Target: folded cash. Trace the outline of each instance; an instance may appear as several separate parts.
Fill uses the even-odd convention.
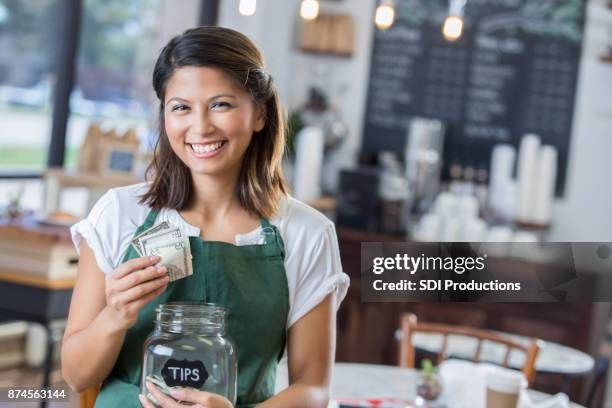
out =
[[[146,377],[146,381],[153,383],[161,392],[168,396],[172,398],[170,392],[172,387],[167,386],[163,378],[157,375],[149,375]],[[160,405],[154,396],[148,391],[146,397],[153,402],[156,406]]]
[[[171,387],[167,385],[161,376],[154,374],[145,376],[145,381],[153,383],[162,393],[168,396],[180,404],[184,401],[174,399],[171,394],[171,390],[175,388],[181,388],[181,387]],[[152,401],[155,406],[160,406],[159,402],[156,399],[151,393],[147,391],[146,398]],[[194,405],[189,403],[185,402],[183,404]],[[185,388],[189,387],[182,387]]]
[[[138,245],[142,252],[142,256],[160,256],[161,258],[159,265],[167,267],[170,282],[189,276],[193,274],[192,259],[189,237],[183,234],[179,228],[170,226],[167,228],[159,228],[149,234],[138,236]],[[155,229],[154,226],[151,230]]]
[[[168,222],[164,221],[148,229],[141,233],[132,240],[132,245],[141,257],[144,255],[140,241],[143,237],[150,235],[155,234],[163,230],[171,228]]]

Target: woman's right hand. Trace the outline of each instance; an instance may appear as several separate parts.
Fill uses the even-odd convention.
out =
[[[148,303],[161,294],[167,286],[169,279],[166,273],[166,267],[154,265],[161,260],[158,256],[148,256],[129,260],[118,267],[105,277],[105,294],[108,313],[116,330],[126,330],[135,324],[140,310]]]

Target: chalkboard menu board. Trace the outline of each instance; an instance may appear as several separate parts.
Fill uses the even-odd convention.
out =
[[[463,37],[453,43],[445,40],[440,29],[448,12],[448,0],[396,0],[396,21],[389,30],[375,30],[372,52],[368,95],[362,147],[367,152],[390,150],[404,153],[409,120],[414,116],[438,118],[446,122],[448,127],[445,145],[445,174],[452,163],[475,168],[488,168],[492,146],[499,143],[509,143],[517,146],[524,133],[535,133],[541,137],[543,143],[553,145],[558,149],[559,161],[557,193],[563,192],[571,131],[585,9],[585,0],[467,0]]]

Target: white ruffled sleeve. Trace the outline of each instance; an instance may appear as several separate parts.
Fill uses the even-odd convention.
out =
[[[312,240],[313,244],[310,249],[303,254],[303,268],[300,272],[295,293],[295,297],[288,318],[288,328],[325,299],[331,293],[335,293],[336,306],[339,307],[347,292],[349,285],[349,277],[342,270],[337,238],[334,225],[330,222],[319,236]]]
[[[115,191],[111,189],[102,196],[96,203],[91,210],[88,216],[71,227],[71,237],[78,253],[83,239],[84,239],[95,255],[96,260],[99,267],[104,273],[109,273],[115,269],[114,265],[119,249],[120,242],[118,197]]]

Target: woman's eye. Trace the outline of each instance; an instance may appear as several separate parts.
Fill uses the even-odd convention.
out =
[[[232,106],[229,103],[225,102],[216,102],[211,105],[211,106],[213,109],[218,108],[228,108]]]
[[[177,111],[183,111],[188,109],[188,106],[184,105],[176,105],[171,108],[171,110],[172,112]]]

